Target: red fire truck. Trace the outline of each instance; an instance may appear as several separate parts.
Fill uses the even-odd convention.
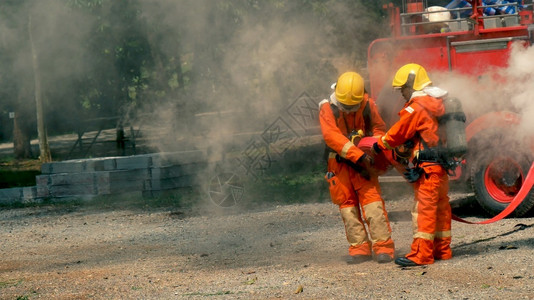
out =
[[[484,5],[482,0],[462,1],[470,5],[459,8],[428,7],[426,0],[404,0],[401,8],[390,4],[384,7],[388,12],[392,36],[372,41],[368,49],[368,66],[370,94],[377,102],[385,121],[390,125],[398,119],[398,113],[405,103],[402,97],[391,88],[391,80],[397,69],[406,63],[417,63],[425,67],[435,85],[440,86],[435,78],[467,78],[463,81],[473,92],[464,95],[481,95],[489,89],[494,99],[473,99],[458,97],[462,103],[467,118],[466,129],[468,152],[452,178],[454,185],[467,187],[474,193],[477,201],[489,214],[496,215],[507,207],[523,185],[534,156],[534,127],[529,132],[522,125],[522,110],[511,102],[510,90],[506,89],[507,77],[502,72],[508,67],[512,49],[518,45],[527,49],[534,43],[534,28],[532,4],[518,3],[511,13],[488,15],[483,11],[488,8],[500,9],[499,5],[492,6]],[[515,210],[513,216],[522,216],[534,208],[534,190],[529,194]],[[448,87],[449,93],[455,92]]]

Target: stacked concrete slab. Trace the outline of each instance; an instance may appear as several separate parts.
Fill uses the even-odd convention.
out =
[[[36,177],[36,187],[31,187],[4,189],[0,189],[0,203],[8,204],[19,202],[39,202],[44,199],[79,198],[88,198],[100,195],[110,195],[128,192],[139,192],[146,196],[154,196],[164,191],[193,186],[198,180],[198,175],[205,170],[207,166],[206,157],[202,151],[185,151],[181,152],[149,154],[123,157],[113,157],[73,160],[43,164],[40,175]]]
[[[12,188],[0,189],[0,204],[7,205],[18,203],[30,203],[40,201],[37,197],[37,190],[35,185],[31,187],[22,187]]]

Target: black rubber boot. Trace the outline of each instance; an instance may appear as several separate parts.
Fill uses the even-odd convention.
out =
[[[392,261],[393,260],[392,257],[385,253],[381,253],[376,256],[376,261],[379,263],[388,263]]]
[[[362,263],[367,261],[372,260],[372,256],[368,255],[354,255],[356,256],[351,256],[350,260],[347,262],[350,264],[357,264]]]
[[[405,267],[414,266],[418,266],[418,264],[411,260],[405,257],[397,257],[399,258],[395,259],[395,264]]]

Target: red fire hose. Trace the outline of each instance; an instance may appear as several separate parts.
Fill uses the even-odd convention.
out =
[[[514,211],[517,206],[524,200],[530,191],[534,184],[534,162],[530,168],[525,181],[517,194],[507,207],[501,212],[497,215],[490,219],[484,221],[478,222],[472,222],[462,219],[458,217],[453,214],[452,217],[453,220],[465,223],[472,224],[487,224],[495,222],[500,220],[504,218]]]

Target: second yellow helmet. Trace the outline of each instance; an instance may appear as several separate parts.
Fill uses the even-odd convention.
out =
[[[410,74],[413,74],[414,78],[413,85],[413,89],[419,91],[425,87],[432,83],[428,76],[426,71],[421,65],[413,63],[405,65],[398,69],[393,80],[392,87],[399,88],[405,85],[408,81]]]
[[[346,72],[341,75],[338,79],[335,89],[335,95],[337,100],[341,103],[347,105],[357,105],[361,103],[363,99],[364,93],[364,80],[358,73],[354,72]]]

